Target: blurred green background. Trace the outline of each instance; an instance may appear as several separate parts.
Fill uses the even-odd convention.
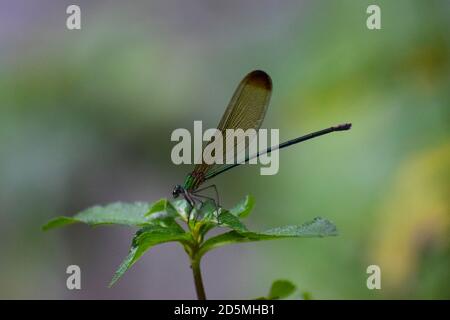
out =
[[[208,254],[202,262],[208,298],[253,298],[266,293],[273,279],[288,278],[317,299],[450,298],[450,127],[450,34],[450,1],[275,1],[263,0],[241,1],[172,0],[148,1],[77,1],[82,10],[82,30],[69,32],[65,25],[68,1],[0,1],[0,298],[88,299],[92,298],[189,299],[195,296],[188,260],[180,246],[166,243],[148,252],[112,289],[106,288],[111,276],[127,252],[134,230],[118,227],[91,228],[80,225],[44,234],[39,227],[52,216],[73,214],[93,204],[120,201],[152,201],[169,196],[174,184],[181,183],[191,166],[175,166],[170,159],[170,133],[176,128],[192,128],[193,120],[203,120],[206,127],[215,127],[240,79],[252,69],[263,69],[273,77],[274,91],[263,128],[279,128],[281,141],[342,122],[353,122],[352,131],[328,136],[280,152],[280,174],[262,177],[257,166],[240,167],[215,180],[226,208],[251,192],[256,198],[256,207],[247,224],[260,229],[287,224],[297,224],[321,215],[335,221],[341,236],[334,238],[274,241],[225,247]],[[82,291],[66,290],[66,266],[77,263],[82,269]],[[366,7],[374,2],[382,8],[382,30],[371,31],[366,28]],[[373,264],[382,267],[382,290],[366,289],[366,267]]]

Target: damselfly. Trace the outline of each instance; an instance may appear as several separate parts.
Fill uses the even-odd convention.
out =
[[[272,81],[268,74],[263,71],[255,70],[246,75],[237,88],[217,127],[226,141],[230,138],[226,133],[228,129],[241,129],[245,131],[249,129],[259,130],[264,119],[269,102],[272,90]],[[203,203],[202,199],[208,199],[214,201],[216,208],[220,207],[218,191],[215,185],[200,188],[201,185],[210,179],[220,174],[260,156],[307,140],[333,132],[348,130],[352,127],[350,123],[345,123],[308,134],[282,143],[257,152],[256,154],[246,155],[243,161],[231,164],[224,163],[222,164],[208,164],[203,161],[195,166],[194,170],[187,175],[184,185],[176,185],[172,192],[174,199],[183,194],[184,199],[190,204],[191,208],[195,208],[196,202]],[[199,193],[213,187],[217,199],[215,199]],[[226,154],[230,150],[223,148],[223,159],[228,159],[230,156],[234,158],[236,154]],[[245,151],[237,145],[237,148],[231,148],[232,152],[236,153]]]

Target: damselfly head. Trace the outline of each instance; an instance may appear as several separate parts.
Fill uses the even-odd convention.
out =
[[[185,191],[184,190],[182,186],[180,185],[176,185],[173,190],[172,193],[173,197],[176,198],[181,194]]]

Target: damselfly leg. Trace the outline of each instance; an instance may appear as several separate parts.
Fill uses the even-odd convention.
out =
[[[195,190],[192,194],[197,197],[212,201],[214,203],[216,215],[217,221],[219,217],[219,211],[221,207],[220,205],[220,201],[219,194],[217,188],[218,187],[214,184],[212,185],[206,186],[206,187]],[[215,194],[215,198],[201,194],[199,193],[212,188],[214,190]]]

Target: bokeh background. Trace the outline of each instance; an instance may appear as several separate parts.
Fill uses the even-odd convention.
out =
[[[46,1],[0,0],[0,299],[89,299],[93,298],[188,299],[195,297],[191,271],[181,246],[166,243],[149,251],[112,289],[106,288],[111,276],[127,252],[134,229],[123,227],[90,228],[81,224],[43,234],[39,226],[56,215],[71,215],[93,204],[120,201],[152,201],[169,196],[174,184],[182,182],[191,166],[175,166],[170,159],[170,133],[176,128],[192,128],[193,120],[203,120],[206,127],[215,127],[240,79],[252,69],[264,69],[273,77],[274,91],[264,127],[279,128],[282,140],[345,121],[354,123],[352,131],[328,136],[280,152],[280,174],[260,177],[258,166],[242,167],[216,179],[225,206],[231,206],[249,192],[256,197],[256,207],[247,224],[256,229],[303,222],[320,215],[335,222],[341,234],[336,238],[287,240],[244,244],[221,248],[205,256],[202,267],[208,298],[253,298],[265,294],[273,280],[285,277],[316,299],[377,299],[450,298],[450,170],[450,54],[450,1],[279,1],[261,0],[241,1],[171,0],[149,1],[75,1],[82,9],[82,30],[73,32],[65,29],[67,1]],[[374,2],[381,6],[383,30],[371,31],[366,28],[366,7]],[[77,263],[82,269],[82,291],[66,290],[66,266]],[[366,286],[366,267],[374,263],[382,267],[382,289],[370,291]]]

